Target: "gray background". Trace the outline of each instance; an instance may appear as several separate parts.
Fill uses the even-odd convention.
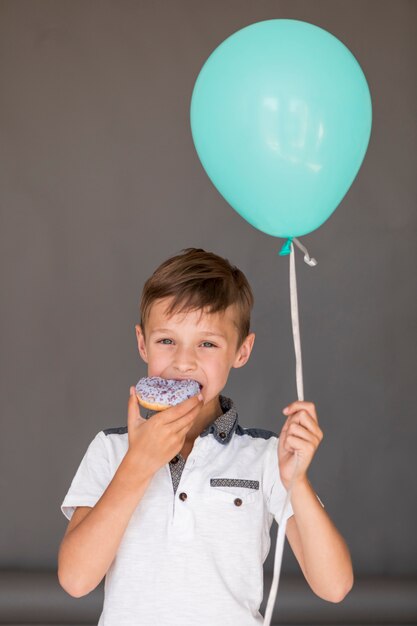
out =
[[[315,401],[325,437],[310,468],[311,481],[349,545],[357,575],[415,575],[417,550],[415,481],[417,436],[415,396],[416,330],[416,87],[415,70],[417,2],[408,1],[334,0],[248,1],[14,1],[0,1],[0,64],[1,340],[0,569],[56,569],[58,547],[67,523],[59,508],[89,442],[101,428],[125,425],[128,388],[148,371],[138,355],[134,329],[143,282],[162,261],[190,245],[222,254],[245,272],[256,296],[251,328],[257,335],[251,358],[245,368],[233,370],[224,392],[236,401],[241,424],[279,431],[283,424],[282,407],[296,398],[295,369],[289,305],[288,258],[276,255],[284,241],[255,230],[224,201],[207,177],[194,150],[189,125],[189,106],[192,89],[202,64],[217,45],[236,30],[262,19],[289,18],[309,21],[330,31],[352,50],[367,77],[373,100],[373,129],[367,154],[355,181],[339,207],[322,227],[301,239],[319,265],[309,269],[298,252],[296,258],[306,400]],[[287,543],[283,574],[300,572]],[[272,549],[265,565],[272,568]]]

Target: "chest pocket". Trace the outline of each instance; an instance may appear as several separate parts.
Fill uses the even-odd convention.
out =
[[[214,500],[227,502],[234,506],[241,507],[258,501],[260,497],[259,485],[259,481],[256,480],[235,478],[210,478],[210,495]]]

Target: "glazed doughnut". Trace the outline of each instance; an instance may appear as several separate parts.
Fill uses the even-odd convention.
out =
[[[156,377],[144,377],[139,380],[136,386],[136,394],[141,405],[146,408],[157,411],[164,410],[200,393],[201,385],[193,379],[185,379],[181,380],[167,379]]]

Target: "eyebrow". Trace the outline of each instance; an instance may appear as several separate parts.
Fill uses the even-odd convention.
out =
[[[207,330],[202,330],[204,331],[199,331],[200,334],[210,336],[217,336],[222,338],[226,338],[225,335]],[[156,329],[155,329],[150,333],[151,335],[158,332],[165,332],[169,333],[174,332],[172,329],[158,328]]]

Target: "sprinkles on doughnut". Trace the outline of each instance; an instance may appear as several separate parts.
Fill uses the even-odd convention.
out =
[[[139,380],[136,386],[136,393],[140,404],[145,408],[157,411],[161,411],[180,403],[189,398],[198,394],[202,386],[198,382],[193,379],[184,379],[180,380],[172,379],[166,379],[154,376],[155,377],[144,377]]]

